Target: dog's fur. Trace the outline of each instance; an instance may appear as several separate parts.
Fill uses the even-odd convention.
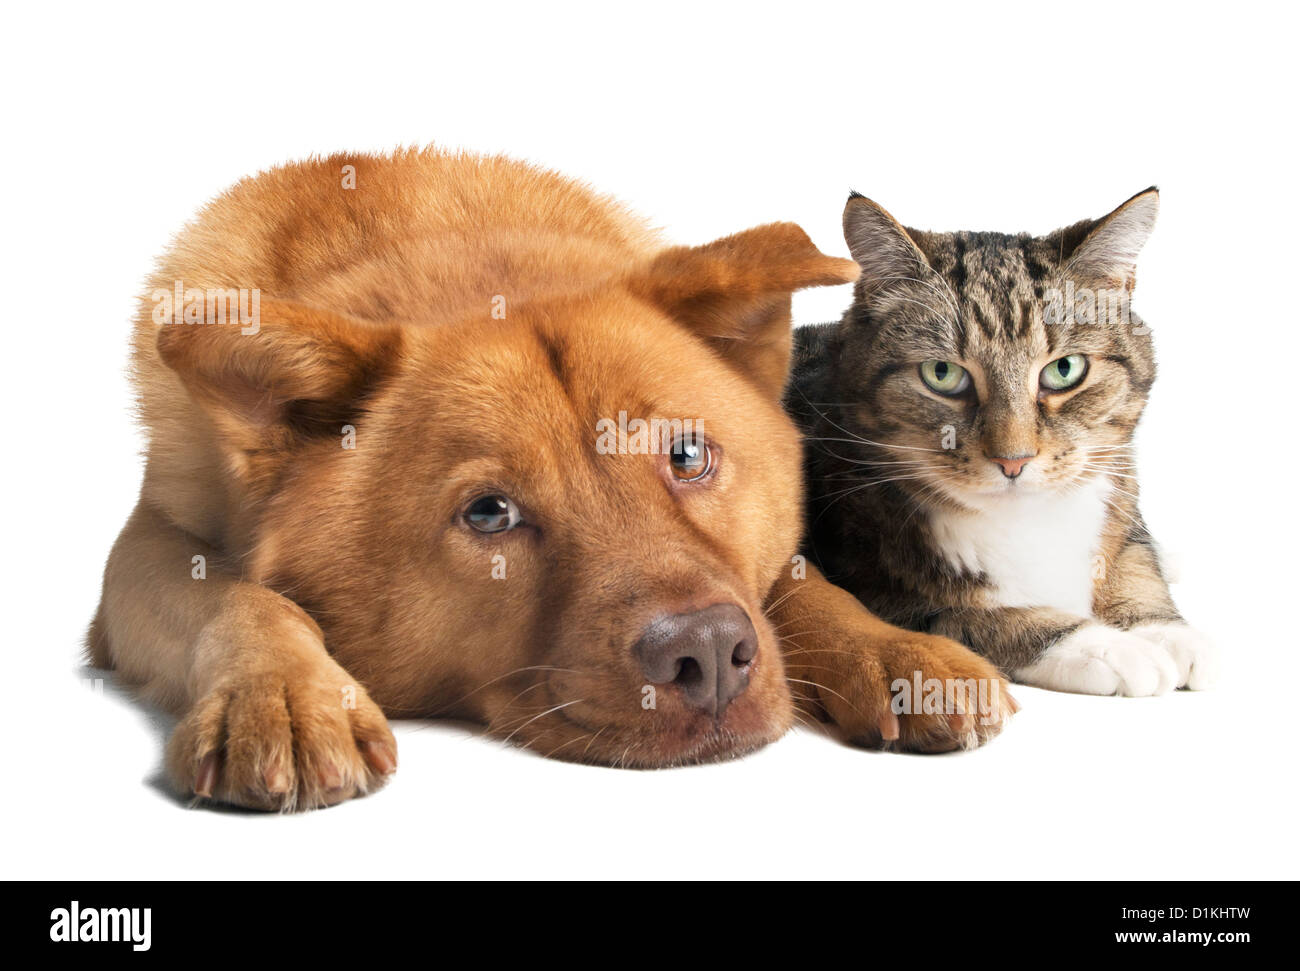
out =
[[[928,750],[973,743],[995,732],[1004,710],[990,720],[889,712],[889,686],[895,677],[998,678],[992,666],[952,642],[888,627],[816,574],[796,581],[790,567],[801,533],[800,441],[779,405],[790,356],[790,292],[855,279],[856,264],[819,253],[798,226],[774,223],[696,248],[665,246],[641,220],[573,182],[515,161],[419,150],[387,156],[338,156],[279,168],[234,186],[185,229],[153,275],[135,327],[134,370],[150,446],[140,502],[109,557],[102,602],[89,636],[91,658],[182,717],[166,753],[169,775],[181,791],[255,807],[304,809],[372,790],[396,767],[396,748],[384,715],[471,718],[546,755],[645,768],[740,754],[779,737],[793,721],[795,705],[833,718],[852,739]],[[653,618],[717,604],[738,604],[755,624],[759,645],[747,690],[716,720],[685,705],[671,683],[648,690],[629,649]],[[595,423],[619,414],[699,421],[718,469],[698,484],[674,479],[663,454],[597,455]],[[190,289],[257,288],[262,300],[256,334],[229,324],[155,323],[152,294],[180,282]],[[490,536],[467,527],[463,513],[477,495],[510,495],[525,516],[520,527]],[[343,187],[343,166],[355,166],[355,188]]]

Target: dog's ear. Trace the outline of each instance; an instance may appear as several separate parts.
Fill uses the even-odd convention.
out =
[[[647,268],[630,278],[629,287],[634,294],[658,307],[700,336],[772,398],[779,397],[785,386],[791,349],[791,293],[807,287],[850,283],[858,277],[859,267],[851,260],[821,254],[801,228],[791,222],[764,225],[696,247],[672,247],[657,255]]]
[[[362,401],[395,362],[402,338],[399,328],[365,322],[289,302],[261,301],[256,328],[243,328],[233,324],[166,323],[160,326],[156,344],[162,360],[179,375],[190,394],[211,418],[237,467],[256,454],[287,450],[309,438],[325,434],[341,434],[341,426],[355,420]]]

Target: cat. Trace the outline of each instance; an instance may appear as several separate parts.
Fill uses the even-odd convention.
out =
[[[1208,687],[1217,676],[1217,654],[1210,640],[1186,624],[1171,598],[1154,544],[1140,515],[1133,436],[1156,374],[1150,330],[1130,309],[1137,257],[1155,225],[1159,193],[1154,187],[1136,195],[1101,220],[1086,220],[1042,237],[984,232],[923,232],[904,227],[879,205],[854,192],[844,210],[845,241],[862,270],[851,306],[839,322],[799,328],[785,405],[805,434],[807,554],[833,580],[888,622],[964,642],[1021,684],[1086,694],[1140,696]]]

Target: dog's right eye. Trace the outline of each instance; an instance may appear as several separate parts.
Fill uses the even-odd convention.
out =
[[[711,449],[706,441],[695,435],[678,436],[672,444],[669,456],[669,463],[674,478],[684,483],[697,482],[705,478],[713,472],[715,465],[715,458]]]
[[[507,496],[497,494],[483,496],[474,500],[465,510],[464,519],[473,528],[484,533],[498,533],[515,527],[522,519],[517,507]]]

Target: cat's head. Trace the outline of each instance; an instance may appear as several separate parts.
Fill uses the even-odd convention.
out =
[[[908,491],[974,508],[1026,495],[1070,491],[1108,470],[1131,473],[1130,442],[1155,374],[1149,329],[1129,310],[1137,255],[1154,227],[1159,194],[1154,188],[1138,194],[1103,219],[1084,221],[1042,237],[980,232],[933,233],[907,229],[876,203],[855,193],[844,213],[845,240],[863,271],[841,329],[837,386],[851,402],[841,410],[854,435],[879,444],[870,474],[879,479],[892,478]]]

